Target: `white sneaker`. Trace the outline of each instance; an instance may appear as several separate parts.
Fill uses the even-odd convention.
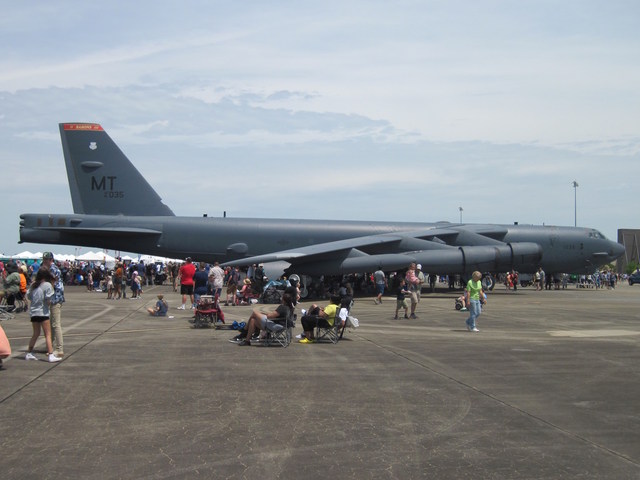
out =
[[[25,360],[36,360],[37,362],[38,358],[35,355],[30,352],[28,352],[25,357]]]
[[[182,305],[178,307],[176,308],[180,310],[185,310],[185,305]]]
[[[62,358],[56,356],[56,355],[52,353],[48,355],[48,361],[51,363],[58,362],[62,360]]]
[[[473,332],[479,332],[479,329],[478,328],[474,328],[469,331]]]

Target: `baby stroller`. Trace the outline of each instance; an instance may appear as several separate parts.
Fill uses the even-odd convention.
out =
[[[261,297],[262,303],[269,304],[277,304],[281,303],[283,295],[288,283],[284,280],[273,280],[269,281],[265,287]]]
[[[461,311],[467,311],[467,309],[465,306],[464,296],[461,296],[455,299],[455,303],[454,305],[456,310]]]
[[[203,328],[213,326],[211,325],[218,327],[218,324],[224,324],[224,314],[219,306],[218,295],[214,296],[208,295],[202,295],[196,305],[194,321],[194,328]]]

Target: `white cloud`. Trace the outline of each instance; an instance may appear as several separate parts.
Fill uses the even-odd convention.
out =
[[[458,206],[464,205],[466,221],[573,224],[573,179],[579,180],[580,218],[612,237],[617,226],[630,226],[636,217],[630,205],[617,199],[635,196],[633,182],[622,180],[638,176],[640,100],[639,34],[634,19],[640,8],[632,1],[506,2],[332,2],[309,4],[243,2],[239,4],[188,0],[175,7],[140,2],[99,4],[68,2],[13,3],[4,7],[0,25],[0,42],[7,46],[0,55],[0,160],[7,178],[18,179],[5,187],[9,195],[23,195],[26,173],[30,187],[47,180],[48,201],[27,195],[5,212],[9,226],[24,210],[67,211],[71,208],[56,123],[70,121],[100,122],[146,176],[176,213],[200,215],[203,204],[238,215],[458,221]],[[17,227],[0,234],[0,251],[17,239]],[[200,200],[184,201],[186,187]],[[346,190],[349,206],[336,200]],[[270,199],[268,208],[255,208]]]

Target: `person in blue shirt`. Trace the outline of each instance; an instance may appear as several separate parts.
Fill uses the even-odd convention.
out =
[[[166,316],[168,310],[168,306],[167,302],[163,299],[163,295],[158,293],[157,297],[158,299],[154,308],[150,307],[147,310],[151,316]]]

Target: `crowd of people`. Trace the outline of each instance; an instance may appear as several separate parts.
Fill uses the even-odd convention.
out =
[[[579,288],[614,289],[619,282],[626,280],[627,274],[618,274],[607,268],[589,275],[584,274],[580,275],[571,275],[564,273],[547,274],[540,266],[533,275],[521,275],[515,271],[508,272],[498,276],[497,282],[504,284],[507,290],[517,291],[519,285],[524,286],[532,285],[536,291],[549,290],[556,290],[567,289],[570,283]]]
[[[262,331],[279,328],[274,319],[292,316],[301,295],[300,286],[296,281],[284,279],[269,282],[261,265],[254,265],[242,273],[236,266],[223,268],[218,264],[194,263],[190,257],[183,262],[151,263],[118,260],[110,270],[100,263],[63,261],[56,264],[52,252],[44,252],[42,259],[29,264],[18,261],[0,262],[1,287],[0,296],[8,312],[29,309],[33,331],[25,358],[29,360],[38,359],[32,351],[40,335],[44,334],[48,362],[58,362],[64,357],[64,349],[61,317],[65,285],[84,284],[89,291],[105,292],[110,300],[125,299],[130,289],[130,299],[141,299],[147,286],[169,283],[183,298],[178,310],[196,309],[200,296],[207,295],[214,297],[226,306],[257,303],[263,292],[270,288],[283,287],[285,292],[277,297],[281,303],[271,312],[253,311],[241,331],[232,341],[241,345],[250,345],[252,337]],[[424,274],[421,264],[411,263],[406,270],[388,274],[380,267],[373,273],[318,278],[307,286],[309,293],[321,299],[328,298],[330,302],[324,307],[314,305],[302,314],[303,333],[299,335],[300,343],[314,343],[314,331],[317,326],[332,327],[337,320],[343,324],[342,310],[348,310],[355,295],[374,295],[374,304],[383,305],[385,293],[391,292],[395,299],[394,319],[398,319],[401,311],[404,319],[418,319],[417,309],[426,283],[433,292],[438,277],[433,274]],[[478,333],[477,320],[487,299],[480,272],[474,272],[468,281],[459,276],[439,277],[452,288],[457,284],[464,285],[464,294],[456,299],[456,309],[470,312],[466,324],[469,331]],[[535,290],[567,288],[569,275],[546,275],[541,266],[531,277]],[[615,288],[621,276],[606,270],[592,275],[579,277],[577,286],[591,284],[597,288]],[[508,290],[517,291],[521,278],[518,272],[511,271],[498,277]],[[149,315],[166,317],[169,307],[163,295],[159,294],[154,306],[147,309]]]

